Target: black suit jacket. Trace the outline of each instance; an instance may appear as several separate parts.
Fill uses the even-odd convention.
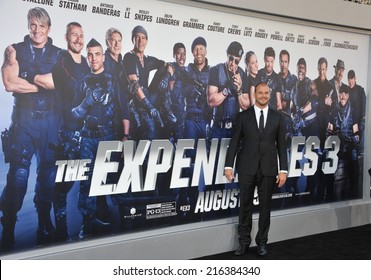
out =
[[[288,170],[287,156],[285,140],[285,120],[283,114],[270,108],[269,108],[264,132],[260,137],[254,110],[253,107],[239,113],[236,122],[233,135],[227,152],[225,164],[226,167],[233,167],[235,157],[238,150],[237,161],[237,171],[239,174],[256,175],[260,163],[262,174],[265,176],[276,176],[278,173],[278,167],[277,154],[279,159],[280,170]],[[241,143],[241,148],[239,151],[240,141]]]

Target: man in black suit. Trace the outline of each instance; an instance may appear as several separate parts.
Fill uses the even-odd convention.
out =
[[[268,238],[268,234],[270,223],[271,201],[273,191],[276,183],[280,189],[286,180],[287,174],[287,157],[285,143],[285,121],[283,115],[269,107],[270,91],[268,85],[264,83],[261,83],[256,86],[255,97],[256,101],[254,106],[245,111],[239,112],[236,122],[235,130],[228,149],[225,164],[225,175],[230,183],[234,178],[234,173],[233,166],[235,157],[240,144],[242,145],[237,159],[237,171],[239,179],[240,195],[240,207],[238,233],[240,245],[238,249],[234,254],[238,256],[243,255],[247,251],[251,241],[252,216],[254,192],[255,186],[258,186],[259,208],[259,217],[258,232],[255,239],[257,246],[258,255],[263,256],[267,254],[266,245]],[[280,170],[278,173],[278,159],[279,161]]]

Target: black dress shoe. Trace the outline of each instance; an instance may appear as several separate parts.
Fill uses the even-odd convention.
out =
[[[266,244],[258,244],[257,248],[257,252],[259,256],[265,256],[267,253]]]
[[[249,245],[247,244],[240,244],[238,249],[236,250],[234,254],[237,256],[240,256],[244,254],[248,251]]]

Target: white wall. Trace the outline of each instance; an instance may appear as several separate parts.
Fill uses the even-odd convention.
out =
[[[255,11],[273,15],[277,15],[295,18],[295,19],[310,20],[314,21],[364,29],[371,31],[371,23],[370,19],[371,7],[371,1],[367,0],[366,1],[356,0],[351,1],[339,0],[267,0],[215,0],[211,1],[203,0],[195,0],[195,2],[206,2],[232,7],[236,7],[251,11]],[[357,3],[360,2],[365,2],[369,5]]]

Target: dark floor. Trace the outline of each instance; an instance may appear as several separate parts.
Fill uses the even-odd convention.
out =
[[[256,251],[256,247],[250,247],[248,253],[240,257],[234,256],[234,251],[198,258],[202,260],[254,260],[258,259],[277,260],[287,260],[285,259],[295,260],[358,260],[362,259],[367,260],[371,260],[371,224],[356,227],[314,235],[273,243],[267,245],[268,254],[264,257],[257,256]]]

